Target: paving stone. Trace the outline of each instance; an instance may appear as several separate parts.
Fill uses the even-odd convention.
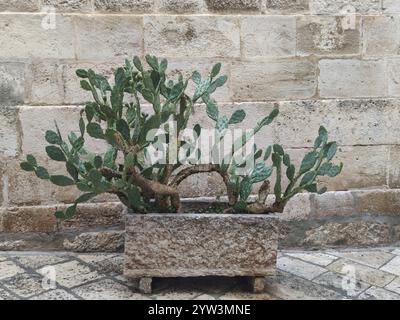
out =
[[[390,252],[396,255],[400,255],[400,248],[397,248],[392,251]]]
[[[327,271],[327,270],[321,267],[314,265],[308,263],[300,260],[288,257],[282,257],[277,263],[277,268],[284,271],[288,272],[306,279],[310,280]]]
[[[200,295],[201,295],[201,292],[197,291],[178,291],[180,292],[174,291],[167,291],[165,292],[161,292],[151,296],[152,299],[159,300],[191,300]]]
[[[55,290],[51,290],[39,295],[30,298],[30,300],[77,300],[77,298],[71,294],[66,291],[62,289],[53,289]]]
[[[292,275],[288,273],[284,272],[278,272],[275,277],[271,277],[266,279],[266,292],[271,295],[278,298],[282,299],[295,300],[321,300],[325,299],[334,300],[343,299],[344,297],[338,293],[332,290],[330,290],[322,286]]]
[[[389,272],[398,276],[400,276],[400,256],[397,256],[395,257],[382,267],[379,269],[387,272]]]
[[[397,294],[378,287],[372,287],[366,291],[359,296],[359,299],[364,300],[400,300],[400,295]]]
[[[26,272],[24,270],[11,261],[2,261],[4,262],[0,262],[0,280],[15,276],[15,275]]]
[[[391,259],[393,258],[393,255],[389,253],[378,250],[375,251],[359,251],[343,252],[339,252],[338,251],[337,256],[351,260],[359,263],[365,265],[375,268],[379,268]]]
[[[96,271],[91,271],[90,268],[76,261],[72,261],[63,263],[54,266],[56,271],[56,279],[57,283],[65,287],[71,288],[99,278],[102,276]]]
[[[132,292],[131,289],[113,280],[107,279],[102,280],[76,288],[71,290],[76,294],[86,300],[144,300],[148,300],[149,298],[141,294]]]
[[[124,259],[123,255],[107,254],[100,254],[96,255],[80,255],[77,257],[87,263],[92,264],[93,268],[95,268],[98,272],[105,273],[113,273],[122,274],[123,265]]]
[[[395,279],[386,286],[384,287],[387,289],[396,293],[400,294],[400,277],[396,277]]]
[[[15,261],[16,260],[25,267],[29,268],[36,269],[46,266],[51,265],[62,262],[70,258],[69,256],[61,256],[46,254],[45,256],[44,254],[38,255],[30,255],[26,254],[28,255],[19,255],[15,257]]]
[[[394,275],[386,272],[369,267],[359,264],[350,260],[341,259],[336,261],[327,267],[328,270],[341,274],[347,274],[349,269],[348,268],[354,267],[355,274],[356,276],[356,280],[359,280],[375,286],[379,286],[382,287],[386,285],[396,277]]]
[[[339,258],[336,257],[328,254],[316,252],[309,252],[311,253],[303,252],[286,252],[286,255],[308,262],[309,262],[322,266],[326,266]]]
[[[11,278],[2,281],[2,284],[8,289],[19,296],[23,298],[28,298],[28,297],[45,291],[42,285],[42,277],[38,275],[34,275],[23,273],[24,274],[19,274]]]
[[[345,296],[352,297],[356,296],[366,289],[370,287],[370,285],[359,280],[355,280],[355,286],[347,289],[346,283],[344,287],[342,282],[346,281],[344,275],[340,275],[336,273],[332,272],[328,272],[321,275],[314,279],[313,282],[324,286],[328,288],[339,292]]]
[[[0,300],[13,300],[17,298],[14,295],[7,291],[1,288],[0,289]]]

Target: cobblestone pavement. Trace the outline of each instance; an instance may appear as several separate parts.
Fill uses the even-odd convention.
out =
[[[199,299],[266,299],[400,299],[400,248],[378,248],[314,251],[283,251],[279,253],[277,275],[266,279],[266,291],[260,294],[252,294],[247,291],[246,282],[239,278],[215,278],[155,279],[153,295],[144,295],[138,292],[137,283],[128,281],[121,275],[123,258],[122,254],[83,254],[63,253],[7,252],[0,253],[0,299]],[[55,273],[56,284],[47,280]]]

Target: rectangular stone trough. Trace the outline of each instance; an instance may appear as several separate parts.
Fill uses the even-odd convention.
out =
[[[274,274],[276,267],[277,250],[279,233],[278,218],[274,215],[226,214],[127,214],[124,275],[128,278],[140,278],[139,285],[142,292],[151,292],[151,281],[153,277],[163,277],[240,276],[249,277],[254,291],[259,291],[263,289],[263,277]]]

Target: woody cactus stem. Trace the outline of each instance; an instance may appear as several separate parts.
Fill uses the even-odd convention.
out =
[[[336,142],[327,142],[327,131],[321,126],[312,151],[306,154],[298,170],[291,162],[289,156],[279,144],[259,149],[252,143],[253,152],[244,159],[238,161],[236,153],[252,142],[253,136],[273,121],[279,112],[277,106],[250,131],[233,143],[226,157],[216,164],[199,164],[187,165],[185,161],[173,161],[169,154],[176,154],[199,160],[201,151],[196,147],[203,129],[199,123],[193,126],[194,137],[187,139],[182,137],[195,110],[205,105],[207,114],[214,122],[215,149],[224,138],[230,126],[240,123],[246,118],[245,110],[237,110],[229,116],[221,115],[216,102],[211,95],[228,80],[225,75],[219,76],[221,64],[214,65],[209,75],[204,78],[196,70],[188,80],[180,74],[175,80],[167,79],[167,60],[148,55],[146,59],[149,69],[145,68],[139,58],[135,57],[116,70],[112,84],[103,76],[90,69],[76,71],[82,88],[92,94],[93,100],[86,103],[80,114],[78,135],[71,131],[65,140],[56,123],[54,131],[48,130],[44,136],[47,142],[46,153],[50,159],[64,163],[68,176],[61,174],[50,174],[47,169],[39,165],[34,155],[27,155],[20,168],[33,172],[41,179],[48,180],[58,186],[76,186],[83,194],[64,211],[56,211],[56,217],[66,219],[74,216],[77,205],[103,193],[115,194],[128,207],[137,212],[181,212],[181,203],[178,188],[180,183],[193,174],[209,172],[218,172],[226,186],[229,202],[229,211],[255,213],[281,212],[291,197],[302,191],[323,193],[327,188],[317,188],[317,176],[337,176],[343,165],[334,165],[331,161],[336,152]],[[87,136],[104,141],[109,147],[101,154],[93,154],[85,148]],[[155,147],[166,155],[166,161],[154,161],[150,155]],[[249,203],[249,197],[256,183],[261,183],[256,203]],[[265,203],[272,187],[276,202],[269,206]],[[142,110],[141,101],[145,101],[152,106],[152,112],[147,113]],[[189,93],[187,88],[190,80],[194,83],[194,91]],[[275,183],[271,183],[269,179],[274,169],[276,174]],[[284,171],[288,181],[286,188],[282,189]],[[250,169],[242,170],[247,163],[255,164]]]

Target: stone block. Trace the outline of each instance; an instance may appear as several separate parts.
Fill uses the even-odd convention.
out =
[[[347,97],[351,98],[360,97],[381,97],[386,95],[386,73],[385,62],[381,60],[368,60],[346,59],[339,59],[325,60],[319,61],[319,68],[320,72],[319,79],[319,92],[321,97],[328,98],[334,98]]]
[[[240,57],[240,40],[239,27],[237,19],[227,16],[146,16],[144,19],[144,49],[146,53],[162,56],[178,58],[197,57]]]
[[[370,245],[375,245],[389,243],[391,239],[390,232],[390,226],[384,223],[364,221],[358,221],[354,222],[339,223],[335,222],[328,222],[318,227],[307,230],[302,245],[315,247],[326,246],[341,246]]]
[[[0,48],[1,46],[0,59],[27,59],[36,58],[75,59],[74,37],[74,25],[71,16],[55,15],[54,20],[45,14],[25,14],[23,15],[13,14],[0,15],[0,28],[2,32],[0,36]]]
[[[389,147],[389,151],[388,172],[388,184],[390,188],[400,188],[400,166],[398,161],[400,160],[400,146],[394,145],[393,145]]]
[[[396,0],[382,0],[382,9],[383,13],[387,13],[389,14],[393,13],[397,14],[400,13],[400,2]]]
[[[49,61],[40,61],[32,63],[30,67],[30,73],[32,85],[29,100],[30,104],[41,105],[55,105],[63,103],[64,93],[64,89],[62,69],[62,65],[56,61]]]
[[[242,54],[246,57],[271,57],[294,56],[296,48],[296,18],[292,16],[246,16],[241,19],[241,28]]]
[[[233,11],[259,11],[261,7],[261,1],[259,0],[205,0],[206,5],[209,10],[212,11],[222,11],[226,12]]]
[[[298,13],[303,13],[308,12],[309,8],[309,0],[266,0],[265,7],[265,13],[287,14]]]
[[[305,99],[313,97],[316,92],[316,67],[314,63],[306,59],[279,59],[275,60],[245,61],[236,61],[232,63],[231,72],[231,85],[234,101],[254,101],[273,100],[280,99],[284,100],[299,99]]]
[[[3,215],[3,231],[10,233],[42,232],[52,232],[56,231],[57,226],[56,219],[54,215],[56,208],[47,206],[45,207],[14,207],[6,209]]]
[[[38,1],[36,0],[23,0],[25,1],[17,0],[0,0],[0,12],[30,12],[37,11],[38,9]]]
[[[356,211],[361,214],[382,215],[387,215],[400,216],[400,191],[396,190],[372,190],[368,191],[362,191],[354,192],[355,199],[356,203]]]
[[[369,14],[380,13],[381,8],[380,4],[380,0],[318,0],[310,0],[310,10],[312,14],[339,15],[346,11],[347,8],[358,14]]]
[[[151,12],[154,8],[154,0],[94,0],[94,7],[95,11],[104,12],[111,13],[109,12],[140,13]]]
[[[400,27],[400,16],[368,16],[363,19],[363,54],[367,56],[397,55],[400,53],[400,40],[398,36],[398,31]]]
[[[297,40],[296,42],[298,55],[312,55],[310,54],[320,55],[341,54],[339,55],[352,54],[358,54],[360,46],[360,23],[361,19],[357,16],[354,29],[344,29],[342,23],[342,17],[322,16],[297,16]]]
[[[117,61],[122,63],[125,58],[131,59],[135,55],[142,55],[142,41],[143,37],[142,26],[142,18],[137,16],[123,15],[80,15],[75,17],[75,21],[77,33],[77,55],[78,59],[85,59],[99,61]]]
[[[0,107],[6,105],[13,105],[22,104],[25,100],[27,84],[26,83],[26,69],[24,63],[12,62],[0,62]]]
[[[320,195],[315,195],[314,199],[315,213],[315,217],[320,218],[325,218],[335,216],[351,216],[354,212],[354,201],[352,193],[348,191],[336,191],[332,192],[328,192],[324,194]]]
[[[125,232],[116,230],[111,230],[107,231],[90,232],[82,233],[71,239],[66,239],[63,243],[63,247],[65,250],[77,252],[112,252],[121,251],[124,246],[124,236]]]
[[[373,145],[396,144],[400,144],[400,130],[397,134],[397,124],[400,120],[400,113],[397,109],[398,102],[397,99],[355,99],[353,100],[312,100],[283,102],[279,103],[280,114],[272,124],[276,133],[276,141],[282,144],[286,147],[312,147],[320,126],[323,125],[328,131],[330,140],[336,141],[340,145]]]
[[[263,276],[272,274],[275,268],[278,233],[276,217],[269,215],[229,215],[207,214],[182,214],[178,215],[168,214],[161,215],[157,214],[137,215],[132,214],[127,217],[125,252],[125,262],[124,275],[129,278],[148,277],[203,276],[209,275],[232,276]]]
[[[198,13],[203,11],[204,5],[203,1],[201,0],[158,0],[157,5],[158,3],[158,11],[168,13]]]
[[[0,106],[0,157],[5,156],[12,157],[16,156],[20,149],[19,141],[18,108]],[[5,163],[1,158],[0,160],[3,168]]]
[[[386,71],[387,77],[388,95],[394,97],[399,97],[400,95],[400,59],[396,58],[387,58],[387,67]]]
[[[81,13],[86,12],[91,12],[92,10],[91,0],[42,0],[41,2],[42,8],[44,7],[48,7],[53,8],[58,12],[77,12]]]

